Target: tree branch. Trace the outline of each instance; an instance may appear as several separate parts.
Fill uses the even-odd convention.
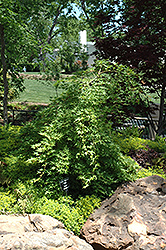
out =
[[[63,5],[60,9],[60,7],[58,7],[56,16],[55,16],[52,26],[48,35],[48,39],[47,40],[48,44],[50,44],[52,38],[52,34],[53,30],[54,29],[56,24],[57,24],[57,20],[63,8]]]
[[[93,27],[90,22],[90,19],[87,13],[85,5],[85,1],[83,0],[81,0],[81,3],[83,11],[85,15],[90,26],[94,33],[95,31],[95,29]]]

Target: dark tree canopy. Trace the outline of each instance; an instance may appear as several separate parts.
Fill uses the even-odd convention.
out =
[[[93,27],[97,26],[103,29],[102,35],[96,34],[95,38],[96,44],[99,54],[102,58],[108,58],[111,60],[128,65],[138,70],[143,72],[143,84],[148,86],[147,90],[152,93],[157,93],[160,99],[160,115],[158,123],[157,133],[161,134],[165,128],[165,119],[164,104],[166,80],[166,53],[165,55],[166,47],[166,4],[165,0],[157,0],[153,1],[149,0],[145,1],[141,0],[123,0],[119,6],[119,15],[114,19],[113,13],[100,10],[99,11],[95,21]],[[117,4],[117,1],[112,1],[112,3]]]

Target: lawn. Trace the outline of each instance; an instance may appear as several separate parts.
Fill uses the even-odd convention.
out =
[[[25,88],[24,92],[20,93],[20,97],[14,101],[22,102],[26,102],[41,103],[50,103],[51,99],[55,97],[57,95],[55,87],[54,88],[53,83],[47,82],[43,80],[35,80],[25,79],[25,80],[24,84]]]

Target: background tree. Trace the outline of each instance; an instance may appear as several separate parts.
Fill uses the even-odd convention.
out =
[[[39,53],[39,60],[43,62],[44,68],[47,63],[47,52],[54,57],[54,50],[58,48],[63,43],[61,42],[65,40],[69,41],[78,41],[79,37],[79,32],[83,24],[80,21],[76,15],[73,10],[75,1],[68,1],[62,0],[56,1],[48,0],[41,9],[39,15],[33,15],[29,20],[29,26],[31,30],[35,34],[38,45]]]
[[[45,64],[45,57],[47,52],[52,52],[55,48],[60,36],[66,28],[65,26],[68,22],[66,18],[70,17],[71,22],[74,22],[70,15],[72,8],[71,2],[61,1],[43,1],[21,1],[5,0],[0,3],[0,17],[1,49],[1,62],[0,66],[3,77],[4,97],[3,100],[4,122],[8,123],[7,112],[8,89],[9,81],[16,86],[19,90],[23,90],[22,80],[19,75],[19,72],[22,71],[23,66],[27,66],[32,62],[37,61],[39,56]],[[7,74],[8,72],[9,79],[7,79]],[[78,34],[76,38],[78,38]]]
[[[4,124],[8,122],[7,111],[8,94],[9,78],[11,83],[15,85],[19,90],[23,90],[22,80],[19,76],[19,72],[20,70],[19,65],[22,61],[26,61],[31,53],[36,53],[35,46],[35,41],[30,33],[26,29],[28,18],[33,12],[37,13],[40,8],[41,3],[43,2],[37,3],[37,0],[33,5],[31,1],[15,1],[11,0],[9,1],[5,0],[2,2],[0,2],[0,22],[1,44],[1,58],[0,69],[2,73],[3,77],[3,87],[4,91],[3,104]],[[8,73],[8,78],[6,77]]]
[[[102,37],[106,35],[105,31],[110,29],[113,30],[118,22],[117,16],[119,12],[120,1],[118,0],[117,1],[113,0],[110,1],[106,0],[95,1],[91,0],[81,0],[80,3],[80,7],[84,16],[85,19],[89,25],[89,27],[92,31],[92,37]]]
[[[103,30],[102,36],[96,34],[96,46],[101,57],[105,58],[129,65],[134,68],[143,73],[142,83],[146,86],[146,91],[157,94],[160,100],[160,109],[157,129],[149,112],[148,114],[149,121],[159,136],[165,130],[166,126],[165,122],[166,118],[164,107],[165,98],[166,76],[166,58],[165,54],[166,48],[166,14],[165,12],[166,4],[164,0],[158,1],[159,0],[151,1],[134,0],[132,1],[126,0],[121,2],[118,8],[120,12],[116,18],[119,24],[113,27],[114,19],[112,24],[112,16],[105,12],[102,16],[100,11],[94,24],[102,28]]]

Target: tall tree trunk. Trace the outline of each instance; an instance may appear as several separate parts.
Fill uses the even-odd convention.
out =
[[[42,71],[45,72],[46,63],[45,62],[46,54],[47,53],[43,52],[43,47],[40,47],[40,52],[39,57],[42,62],[43,62],[42,67]],[[42,44],[42,46],[43,46],[43,45]]]
[[[158,135],[161,135],[164,130],[165,124],[165,117],[164,110],[166,94],[166,77],[164,74],[163,81],[164,81],[162,85],[161,95],[160,100],[160,105],[159,116],[158,129],[157,133],[158,131]]]
[[[5,56],[5,45],[4,32],[4,28],[2,24],[0,24],[0,29],[1,45],[1,59],[3,70],[3,77],[4,89],[3,106],[3,110],[4,124],[7,124],[8,122],[7,108],[8,96],[8,89],[7,72],[7,68]]]

